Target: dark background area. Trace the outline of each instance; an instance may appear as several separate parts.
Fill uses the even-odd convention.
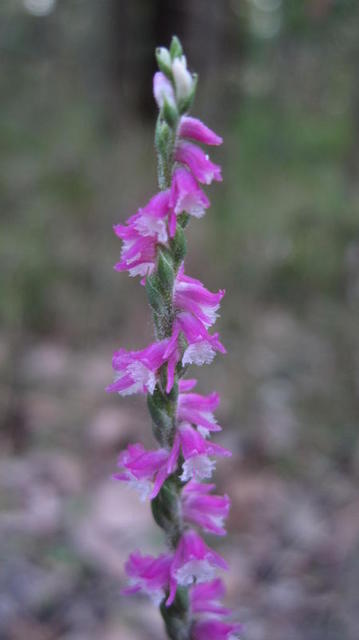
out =
[[[149,508],[111,478],[119,450],[134,440],[154,445],[143,398],[108,397],[103,389],[112,379],[111,356],[116,347],[143,348],[152,336],[150,313],[138,282],[112,270],[122,248],[111,228],[141,207],[157,189],[153,140],[155,109],[152,97],[155,45],[168,45],[173,32],[182,39],[191,69],[201,76],[193,113],[224,136],[225,144],[210,155],[223,166],[224,182],[208,190],[213,205],[203,220],[190,223],[188,271],[213,290],[226,287],[219,327],[229,353],[209,367],[197,370],[200,392],[220,391],[222,401],[218,417],[224,428],[217,441],[234,449],[232,461],[218,464],[217,485],[233,498],[228,537],[212,543],[229,559],[228,602],[244,625],[243,640],[357,640],[359,624],[359,354],[358,331],[359,289],[359,8],[356,0],[126,0],[2,0],[0,8],[0,151],[1,162],[0,305],[0,636],[1,640],[165,640],[159,613],[146,599],[122,597],[125,558],[134,547],[153,554],[163,550],[163,537],[150,518]]]

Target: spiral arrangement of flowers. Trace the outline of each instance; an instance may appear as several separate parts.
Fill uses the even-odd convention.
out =
[[[213,162],[198,144],[219,145],[223,140],[199,120],[188,115],[196,91],[197,77],[189,71],[179,40],[174,36],[169,50],[161,47],[155,52],[159,68],[154,77],[153,91],[159,110],[155,136],[158,165],[159,192],[122,225],[116,225],[114,230],[123,243],[120,261],[115,268],[141,278],[153,315],[156,341],[139,351],[118,350],[113,355],[114,381],[107,390],[124,396],[137,393],[146,395],[158,448],[147,451],[141,443],[130,444],[119,456],[117,479],[138,490],[143,500],[150,499],[154,520],[164,530],[168,549],[165,554],[155,557],[135,551],[127,560],[126,569],[130,584],[125,593],[146,592],[160,608],[169,638],[173,640],[232,640],[238,637],[241,625],[228,621],[230,611],[221,604],[225,591],[223,583],[216,575],[217,568],[228,569],[227,562],[204,541],[199,531],[220,536],[225,534],[224,521],[231,505],[228,496],[215,494],[215,485],[207,482],[214,471],[216,456],[230,456],[231,452],[211,440],[212,433],[222,430],[213,414],[219,403],[219,394],[202,395],[193,391],[197,381],[186,376],[190,365],[210,364],[217,352],[226,353],[218,334],[211,332],[225,290],[212,293],[198,280],[186,274],[184,263],[186,248],[185,230],[191,216],[202,218],[211,203],[200,185],[222,180],[221,168]]]

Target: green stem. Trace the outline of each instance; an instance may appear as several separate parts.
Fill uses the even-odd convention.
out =
[[[182,225],[178,225],[178,230],[174,239],[169,242],[169,248],[159,250],[156,271],[146,285],[147,294],[152,308],[157,339],[171,337],[175,311],[173,303],[173,293],[174,281],[185,252],[185,242]],[[148,406],[152,418],[154,435],[161,446],[171,450],[176,433],[176,420],[178,400],[178,380],[184,371],[176,372],[173,388],[170,393],[166,393],[167,365],[163,365],[160,371],[159,381],[153,395],[148,397]],[[151,503],[153,518],[164,531],[168,545],[172,551],[176,549],[184,529],[181,508],[181,493],[183,484],[180,478],[180,468],[164,482],[158,495]],[[190,640],[191,628],[188,588],[178,588],[175,600],[168,608],[163,600],[160,609],[168,635],[171,640]],[[170,189],[174,158],[174,151],[177,134],[177,124],[170,128],[160,114],[156,126],[155,142],[158,159],[158,181],[160,190]]]

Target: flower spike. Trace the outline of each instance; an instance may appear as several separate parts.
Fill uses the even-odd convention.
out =
[[[155,340],[146,347],[129,351],[121,347],[113,356],[114,381],[105,390],[123,395],[145,394],[152,422],[152,432],[159,446],[147,449],[140,443],[130,444],[119,454],[118,469],[113,478],[138,491],[142,501],[149,500],[156,524],[165,532],[168,550],[157,557],[134,551],[124,567],[130,583],[123,594],[146,593],[159,608],[170,640],[236,640],[241,626],[225,620],[230,613],[221,601],[225,594],[224,584],[216,575],[217,570],[228,570],[227,561],[207,544],[200,533],[223,536],[231,501],[228,496],[218,494],[213,483],[206,482],[214,471],[217,457],[230,457],[231,452],[213,440],[222,429],[214,415],[221,399],[215,391],[206,395],[193,390],[198,381],[185,375],[190,364],[202,365],[211,363],[217,353],[227,353],[218,334],[212,328],[218,317],[224,290],[212,292],[198,279],[186,274],[184,262],[186,251],[185,227],[192,218],[202,218],[211,204],[201,185],[223,180],[220,166],[214,163],[198,144],[218,146],[223,139],[198,119],[188,114],[196,92],[197,76],[190,71],[179,39],[174,36],[169,49],[160,46],[156,51],[158,68],[153,80],[153,94],[159,110],[155,134],[155,144],[158,162],[158,191],[124,223],[115,225],[114,232],[122,242],[121,255],[115,269],[141,278],[153,316]]]

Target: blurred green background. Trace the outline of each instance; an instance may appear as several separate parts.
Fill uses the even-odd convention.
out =
[[[125,582],[122,563],[134,547],[157,553],[164,547],[161,533],[151,521],[149,509],[111,479],[119,449],[138,439],[153,444],[143,399],[108,397],[103,388],[112,380],[111,355],[116,347],[143,348],[152,335],[150,313],[138,282],[112,271],[121,247],[111,228],[145,203],[157,188],[153,140],[155,112],[152,96],[155,45],[168,45],[173,32],[182,39],[191,69],[200,73],[195,114],[224,137],[224,146],[211,154],[223,166],[224,182],[209,189],[212,206],[203,220],[190,223],[188,271],[212,289],[226,287],[219,327],[229,353],[198,373],[202,393],[216,388],[223,395],[219,416],[225,430],[217,440],[235,450],[231,463],[218,464],[217,479],[221,490],[231,494],[233,504],[228,537],[214,544],[229,558],[228,601],[244,624],[243,640],[357,640],[359,623],[359,353],[358,330],[359,292],[359,8],[357,0],[2,0],[0,8],[0,189],[1,211],[0,256],[0,418],[0,639],[9,640],[164,640],[160,616],[146,599],[124,599],[119,593]]]

